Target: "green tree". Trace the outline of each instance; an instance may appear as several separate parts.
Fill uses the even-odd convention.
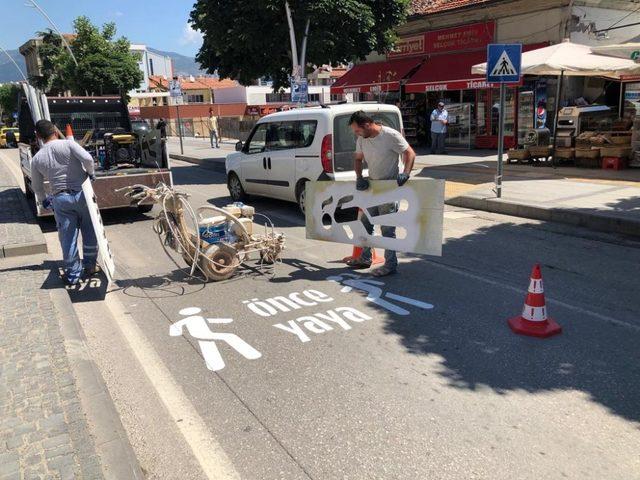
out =
[[[63,46],[59,36],[49,31],[43,34],[43,42],[40,52],[43,76],[36,79],[37,85],[52,93],[60,93],[69,89],[73,94],[107,95],[112,94],[126,95],[128,91],[137,88],[144,77],[138,66],[139,56],[129,51],[130,43],[125,37],[115,38],[117,30],[114,23],[107,23],[100,29],[92,24],[87,17],[81,16],[74,21],[75,38],[71,42],[71,49],[77,61],[77,66],[68,51]]]
[[[218,72],[220,76],[233,78],[245,84],[261,77],[272,77],[276,87],[285,85],[291,72],[292,60],[287,20],[285,14],[285,0],[197,0],[190,16],[191,26],[203,33],[203,44],[195,59],[210,73]],[[391,48],[396,38],[394,28],[406,19],[409,0],[289,0],[297,39],[302,39],[306,24],[309,19],[309,30],[306,65],[339,64],[363,58],[372,51],[385,52]]]
[[[20,90],[20,86],[13,84],[2,84],[0,87],[0,118],[12,118],[11,115],[13,112],[17,111],[18,105],[18,98]]]

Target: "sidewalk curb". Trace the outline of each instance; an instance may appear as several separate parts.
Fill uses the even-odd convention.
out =
[[[226,173],[225,160],[223,159],[203,159],[192,157],[185,155],[175,154],[171,153],[169,156],[170,158],[198,165],[211,170],[222,173]]]
[[[616,233],[640,237],[640,221],[629,220],[601,214],[557,208],[549,208],[506,201],[494,198],[481,198],[462,195],[448,199],[444,202],[448,205],[485,211],[519,217],[551,222],[568,224],[608,233]]]
[[[55,308],[59,315],[61,332],[64,338],[69,363],[77,384],[78,392],[95,445],[95,450],[99,456],[105,480],[143,480],[144,476],[104,381],[89,351],[81,325],[66,291],[61,288],[51,290],[50,295]]]
[[[4,258],[48,253],[47,246],[43,236],[43,241],[28,242],[17,244],[6,244],[0,246],[0,258]]]

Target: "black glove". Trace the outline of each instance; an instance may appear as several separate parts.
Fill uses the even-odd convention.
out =
[[[53,199],[53,197],[51,196],[47,196],[42,202],[42,204],[43,208],[48,210],[52,209]]]
[[[399,173],[397,177],[397,182],[398,186],[402,186],[403,185],[407,182],[409,178],[409,174],[403,173]]]
[[[90,173],[89,178],[91,182],[95,182],[96,178],[95,174],[91,174]]]
[[[364,191],[368,189],[369,187],[369,181],[366,179],[362,177],[358,177],[356,183],[356,189],[359,191]]]

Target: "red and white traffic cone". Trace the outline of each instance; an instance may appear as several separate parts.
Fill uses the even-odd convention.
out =
[[[352,252],[352,256],[343,257],[342,262],[346,263],[353,260],[360,258],[363,252],[363,247],[354,246]],[[372,261],[372,265],[383,263],[385,261],[383,257],[379,257],[377,256],[375,248],[371,248]]]
[[[533,268],[531,275],[530,283],[523,310],[520,316],[509,319],[508,323],[513,332],[524,335],[545,338],[562,332],[562,327],[556,323],[553,319],[547,316],[543,284],[540,267],[537,263]]]
[[[72,128],[70,124],[67,124],[65,130],[65,138],[68,140],[74,140],[74,137]]]

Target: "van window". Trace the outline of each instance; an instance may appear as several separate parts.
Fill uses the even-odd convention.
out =
[[[267,135],[267,150],[273,151],[276,150],[284,150],[296,148],[297,138],[296,122],[280,122],[276,123],[271,123]]]
[[[245,153],[251,154],[264,152],[266,144],[266,136],[268,124],[264,123],[256,126],[250,138],[247,143],[247,146],[245,150]]]
[[[336,115],[334,119],[334,129],[333,134],[334,142],[334,171],[338,172],[351,171],[354,169],[353,164],[353,156],[356,146],[356,138],[351,129],[349,122],[352,113]],[[394,112],[367,112],[374,120],[375,122],[394,129],[400,132],[400,119],[398,114]],[[367,168],[365,164],[364,168]]]
[[[306,148],[312,145],[314,140],[317,127],[317,121],[313,120],[303,120],[295,123],[299,124],[298,125],[298,129],[300,136],[297,148]]]

